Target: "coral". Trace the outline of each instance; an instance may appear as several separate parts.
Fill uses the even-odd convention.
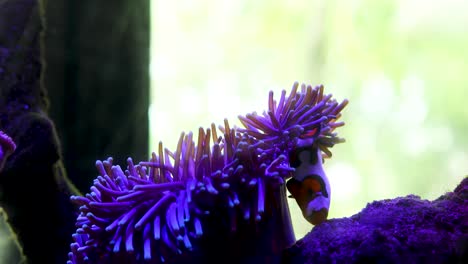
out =
[[[70,263],[147,263],[185,263],[189,260],[195,263],[206,263],[221,258],[234,263],[278,263],[283,249],[295,243],[289,212],[284,181],[294,175],[295,168],[290,166],[290,153],[294,153],[297,147],[314,149],[320,156],[331,157],[330,147],[342,141],[333,130],[344,123],[336,122],[347,102],[338,103],[328,95],[323,96],[323,86],[312,87],[295,83],[289,96],[283,90],[279,102],[275,101],[271,91],[268,102],[268,110],[261,115],[254,113],[239,117],[245,128],[230,127],[227,119],[219,129],[223,136],[219,136],[215,124],[206,129],[200,128],[196,142],[192,133],[181,134],[175,152],[169,151],[160,142],[158,152],[153,154],[150,160],[136,164],[129,158],[125,169],[112,164],[112,158],[95,163],[99,174],[86,196],[71,196],[72,201],[80,206],[80,213],[76,222],[77,230],[73,237],[75,242],[71,244]]]
[[[6,212],[0,206],[0,263],[25,263],[26,259],[23,254],[22,249],[16,236],[7,221],[8,219]],[[15,151],[16,145],[10,137],[2,131],[0,129],[0,173],[2,170],[7,158]]]
[[[359,213],[348,218],[332,219],[322,224],[317,226],[294,246],[286,251],[286,263],[411,263],[429,263],[433,264],[446,263],[468,263],[468,176],[453,191],[445,194],[433,201],[424,200],[417,196],[411,195],[371,202]]]
[[[42,83],[42,74],[45,68],[45,64],[42,58],[42,39],[44,26],[42,14],[42,0],[5,0],[0,3],[0,129],[11,137],[16,144],[16,149],[3,164],[4,158],[0,158],[3,169],[0,173],[0,205],[8,216],[8,224],[16,235],[29,263],[66,263],[68,246],[71,241],[69,234],[73,231],[74,213],[75,209],[69,200],[71,185],[66,176],[61,161],[61,149],[55,127],[47,112],[49,103],[46,88]],[[48,240],[49,251],[43,250],[44,238]],[[2,150],[5,142],[1,140]],[[40,216],[36,213],[40,209]]]
[[[73,223],[76,218],[75,209],[69,200],[69,196],[73,193],[64,173],[60,158],[60,148],[53,124],[44,114],[30,112],[15,116],[11,120],[7,129],[17,145],[16,151],[10,155],[5,164],[4,169],[0,174],[0,199],[1,205],[8,215],[8,221],[17,236],[29,263],[66,263],[68,245],[72,241],[69,235],[73,230]],[[50,251],[45,251],[36,245],[43,243],[44,236],[49,238]],[[45,217],[37,217],[37,205],[32,199],[40,200],[40,211]]]

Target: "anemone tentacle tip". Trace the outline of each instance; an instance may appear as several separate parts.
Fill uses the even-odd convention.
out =
[[[4,132],[0,130],[0,161],[8,156],[16,150],[16,145],[12,138]]]

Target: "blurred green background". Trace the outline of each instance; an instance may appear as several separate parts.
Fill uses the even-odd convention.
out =
[[[350,101],[341,119],[348,124],[336,131],[348,141],[333,148],[334,156],[324,164],[332,186],[332,202],[329,218],[351,216],[373,200],[415,194],[427,199],[435,199],[444,192],[452,190],[468,172],[468,139],[465,135],[468,128],[468,108],[466,103],[468,92],[468,2],[460,0],[382,0],[324,1],[313,0],[182,0],[176,1],[152,0],[151,66],[150,149],[156,150],[158,141],[163,141],[166,147],[174,149],[180,132],[197,131],[199,126],[207,127],[213,122],[220,125],[225,118],[238,125],[237,115],[266,110],[268,93],[272,89],[278,97],[282,89],[289,90],[294,81],[312,84],[324,84],[326,93],[332,93],[339,101],[347,97]],[[301,238],[312,228],[302,217],[293,200],[291,209],[297,238]]]

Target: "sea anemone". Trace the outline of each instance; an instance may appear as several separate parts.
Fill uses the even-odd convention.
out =
[[[5,163],[7,158],[15,151],[16,147],[16,146],[14,142],[7,134],[2,131],[0,131],[0,172],[1,172]]]
[[[80,206],[68,263],[147,263],[176,262],[184,257],[201,256],[216,253],[214,248],[207,248],[207,244],[216,245],[217,237],[234,237],[238,244],[248,244],[250,238],[284,229],[281,241],[271,241],[272,235],[262,236],[261,240],[273,249],[267,252],[277,252],[294,243],[293,229],[274,225],[287,225],[290,221],[289,210],[285,201],[284,180],[291,177],[295,169],[289,165],[289,154],[297,148],[297,142],[306,140],[321,150],[324,157],[331,157],[330,147],[343,141],[332,130],[344,124],[336,121],[348,101],[338,103],[329,95],[323,95],[323,86],[312,87],[303,84],[298,92],[299,84],[295,83],[288,97],[283,90],[279,102],[275,101],[271,91],[268,102],[268,111],[260,115],[254,113],[238,117],[245,128],[231,128],[227,120],[219,128],[221,137],[213,123],[210,128],[200,128],[195,144],[193,133],[181,134],[175,151],[166,150],[161,143],[149,161],[143,161],[136,164],[128,157],[126,169],[112,163],[112,158],[95,162],[99,175],[94,181],[89,193],[84,196],[72,196],[71,200]]]

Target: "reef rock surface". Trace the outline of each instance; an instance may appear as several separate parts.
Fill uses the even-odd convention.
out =
[[[465,177],[453,192],[447,193],[432,201],[422,199],[414,195],[371,202],[359,213],[348,218],[332,219],[313,228],[307,235],[286,251],[284,263],[468,263],[468,177]]]

